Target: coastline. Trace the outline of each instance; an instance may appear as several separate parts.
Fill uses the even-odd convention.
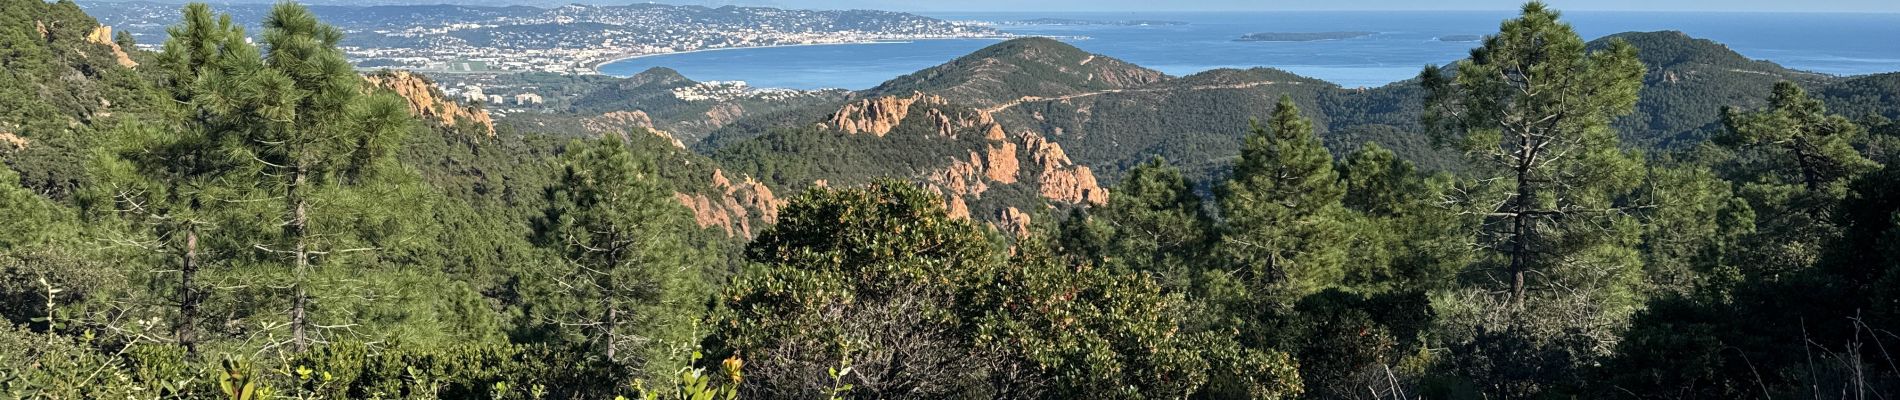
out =
[[[718,51],[775,48],[851,45],[884,44],[902,44],[936,40],[993,40],[1002,41],[1025,37],[1029,35],[1001,35],[997,36],[947,37],[937,37],[906,39],[873,40],[831,43],[809,43],[751,46],[727,47],[656,53],[638,54],[585,61],[585,69],[579,73],[603,75],[608,75],[599,70],[601,66],[623,61],[649,57]]]

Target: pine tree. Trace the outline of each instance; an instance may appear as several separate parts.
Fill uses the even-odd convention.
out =
[[[1191,288],[1196,275],[1203,269],[1211,242],[1213,222],[1203,206],[1202,199],[1182,173],[1164,159],[1157,157],[1134,167],[1115,189],[1116,195],[1106,204],[1064,221],[1064,248],[1096,263],[1125,271],[1153,273],[1170,291],[1185,292]]]
[[[1453,180],[1447,173],[1429,176],[1419,172],[1411,162],[1401,159],[1394,153],[1376,144],[1369,143],[1349,156],[1339,169],[1346,191],[1343,203],[1351,212],[1351,250],[1347,266],[1346,285],[1357,292],[1424,291],[1445,288],[1460,268],[1469,261],[1469,252],[1455,236],[1469,230],[1461,225],[1464,221],[1435,203],[1450,186]]]
[[[255,52],[242,42],[245,33],[224,14],[214,22],[211,9],[202,3],[185,6],[183,22],[168,29],[171,35],[159,57],[159,66],[170,81],[173,99],[187,106],[177,124],[156,127],[134,122],[114,130],[113,140],[91,166],[101,182],[95,189],[97,201],[112,204],[115,211],[149,227],[154,239],[153,250],[175,257],[178,272],[177,317],[173,324],[173,338],[189,350],[195,350],[198,306],[204,297],[196,280],[205,262],[200,236],[214,224],[211,214],[216,203],[239,195],[219,186],[242,166],[242,162],[228,157],[233,145],[223,134],[230,131],[204,109],[188,107],[196,100],[201,79],[231,57],[257,57]]]
[[[255,240],[250,247],[288,260],[290,303],[288,314],[292,348],[302,352],[313,341],[311,332],[312,272],[327,259],[350,253],[375,250],[375,246],[344,248],[328,247],[345,240],[330,232],[316,232],[315,227],[342,230],[351,223],[313,223],[313,215],[321,213],[319,199],[336,189],[371,183],[386,168],[396,145],[413,123],[398,99],[363,94],[362,82],[337,47],[342,32],[319,22],[306,8],[289,2],[275,6],[264,21],[266,50],[260,53],[232,28],[223,28],[226,34],[189,35],[199,29],[187,22],[187,39],[176,46],[181,55],[171,56],[173,72],[197,70],[193,89],[183,92],[206,121],[213,140],[232,145],[231,157],[245,161],[238,169],[262,193],[257,196],[281,202],[280,219],[265,222],[281,231]],[[195,13],[187,16],[200,25],[209,18]],[[221,37],[222,45],[211,47]]]
[[[1231,178],[1219,187],[1217,202],[1225,224],[1220,237],[1219,254],[1241,274],[1240,278],[1250,292],[1284,303],[1341,282],[1344,250],[1339,245],[1345,234],[1339,218],[1344,212],[1342,201],[1344,190],[1337,178],[1331,156],[1314,134],[1311,122],[1302,116],[1290,98],[1283,97],[1265,126],[1256,125],[1246,138]]]
[[[570,285],[582,306],[576,323],[590,327],[587,337],[599,346],[603,358],[618,363],[657,363],[666,345],[678,346],[691,339],[682,332],[698,314],[694,308],[698,301],[690,285],[700,280],[699,266],[691,265],[695,251],[682,240],[684,208],[674,200],[649,163],[638,159],[614,134],[590,144],[571,143],[557,186],[551,187],[543,242],[562,251],[575,268]]]
[[[1640,158],[1621,149],[1611,121],[1633,110],[1645,71],[1632,46],[1615,40],[1602,50],[1590,51],[1574,30],[1541,2],[1531,3],[1451,70],[1427,67],[1420,78],[1427,92],[1423,124],[1438,142],[1457,145],[1467,156],[1475,180],[1458,184],[1439,201],[1478,222],[1467,243],[1477,249],[1475,261],[1462,275],[1468,288],[1440,296],[1464,296],[1452,301],[1433,301],[1441,321],[1439,330],[1453,352],[1466,355],[1450,361],[1448,369],[1491,396],[1525,399],[1584,385],[1580,368],[1601,356],[1644,297],[1638,213],[1651,207],[1631,200],[1642,179]],[[1572,360],[1553,365],[1542,362],[1554,359]]]
[[[1843,239],[1842,223],[1837,216],[1839,203],[1849,195],[1849,187],[1858,178],[1883,167],[1860,153],[1853,145],[1865,136],[1863,127],[1841,116],[1831,115],[1820,100],[1809,97],[1803,89],[1790,81],[1775,84],[1767,109],[1747,112],[1729,109],[1724,112],[1725,131],[1719,133],[1710,141],[1736,155],[1719,166],[1737,186],[1736,192],[1758,216],[1753,233],[1742,238],[1735,255],[1745,274],[1774,278],[1818,264],[1826,248]]]
[[[1800,86],[1792,82],[1785,81],[1775,84],[1768,109],[1745,113],[1732,109],[1724,110],[1724,124],[1727,129],[1712,139],[1719,145],[1742,151],[1759,151],[1774,159],[1766,171],[1757,171],[1750,181],[1766,183],[1789,183],[1802,185],[1808,192],[1837,199],[1844,191],[1845,183],[1855,177],[1879,169],[1880,165],[1864,157],[1853,147],[1853,143],[1866,133],[1861,126],[1842,116],[1829,114],[1821,100],[1810,98]]]
[[[53,203],[20,186],[19,175],[0,163],[0,252],[11,252],[32,246],[44,245],[61,234],[64,218],[63,211]]]
[[[1629,260],[1615,260],[1621,229],[1615,227],[1631,208],[1614,202],[1636,182],[1637,160],[1618,149],[1618,137],[1609,122],[1633,110],[1645,71],[1632,46],[1618,40],[1602,51],[1587,51],[1583,39],[1541,2],[1525,4],[1521,17],[1504,22],[1500,33],[1486,38],[1469,60],[1459,62],[1449,72],[1428,66],[1420,78],[1428,91],[1424,125],[1442,142],[1454,143],[1470,157],[1473,171],[1493,177],[1461,199],[1471,212],[1486,218],[1477,244],[1504,260],[1496,269],[1506,283],[1512,307],[1522,307],[1528,292],[1538,286],[1537,277],[1593,269],[1624,269]]]

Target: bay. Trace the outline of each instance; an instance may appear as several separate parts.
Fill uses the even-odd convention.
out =
[[[1225,13],[932,13],[926,15],[949,20],[994,22],[1049,18],[1101,21],[1158,20],[1186,22],[1182,25],[1002,25],[997,28],[1014,34],[1058,37],[1081,48],[1179,76],[1220,68],[1273,67],[1351,87],[1379,86],[1414,77],[1423,65],[1449,63],[1465,57],[1476,42],[1440,41],[1440,37],[1493,33],[1510,12],[1247,12]],[[1900,14],[1620,12],[1572,12],[1564,16],[1585,39],[1629,31],[1676,30],[1725,44],[1747,57],[1771,60],[1791,68],[1837,75],[1856,75],[1900,71],[1900,32]],[[659,55],[623,60],[601,66],[602,73],[624,77],[654,67],[669,67],[697,80],[743,80],[755,86],[806,89],[831,88],[864,89],[903,74],[936,65],[992,44],[996,40],[926,40],[910,42],[734,49]],[[1265,32],[1327,32],[1365,31],[1379,34],[1361,38],[1304,42],[1242,42],[1233,40],[1247,34]]]

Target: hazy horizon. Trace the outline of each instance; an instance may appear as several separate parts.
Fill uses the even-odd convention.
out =
[[[1101,12],[1105,13],[1170,11],[1189,12],[1254,11],[1514,11],[1524,3],[1517,0],[1446,0],[1434,2],[1421,2],[1397,0],[1366,0],[1347,2],[1316,0],[1299,0],[1267,2],[1244,0],[1193,0],[1161,3],[1141,0],[1051,0],[1027,4],[1019,1],[997,0],[976,0],[952,2],[923,2],[896,0],[683,0],[661,1],[563,0],[373,0],[369,1],[301,0],[302,3],[320,5],[425,5],[446,4],[488,6],[526,5],[544,7],[568,4],[617,5],[655,3],[659,4],[717,6],[753,6],[795,9],[865,9],[910,12]],[[1759,12],[1824,13],[1829,12],[1900,13],[1900,1],[1872,0],[1831,0],[1794,3],[1770,0],[1737,0],[1731,1],[1557,0],[1545,2],[1557,9],[1569,11],[1699,12]],[[226,0],[212,3],[271,3],[277,0]],[[190,0],[97,0],[98,2],[139,1],[182,3]]]

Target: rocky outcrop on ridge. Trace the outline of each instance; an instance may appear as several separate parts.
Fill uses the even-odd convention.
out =
[[[390,90],[407,101],[411,114],[436,122],[445,126],[455,126],[461,120],[468,120],[481,127],[484,133],[492,137],[495,133],[494,121],[486,110],[465,106],[446,96],[430,81],[424,76],[407,71],[391,70],[368,74],[365,78],[371,86]]]

